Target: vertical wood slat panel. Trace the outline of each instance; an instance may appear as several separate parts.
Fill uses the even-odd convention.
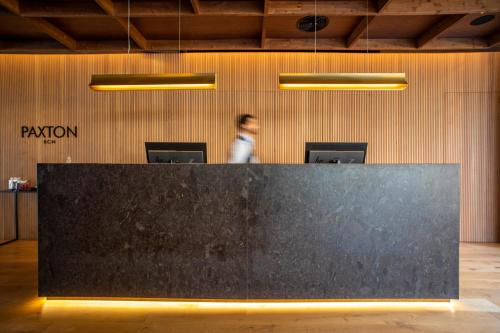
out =
[[[192,53],[187,54],[80,55],[0,55],[0,188],[6,188],[9,176],[21,176],[35,179],[35,162],[65,162],[69,155],[73,162],[120,163],[145,163],[144,141],[206,141],[208,146],[208,163],[224,163],[235,132],[234,124],[235,116],[246,111],[257,115],[262,122],[256,150],[264,163],[303,163],[305,141],[369,141],[367,163],[462,163],[462,210],[461,239],[465,241],[499,241],[499,134],[500,53],[406,54],[271,53]],[[278,91],[277,86],[278,72],[357,72],[406,72],[411,86],[403,92],[304,92]],[[87,87],[92,73],[150,73],[179,72],[217,72],[218,91],[140,92],[95,93]],[[78,125],[79,137],[60,140],[54,145],[44,145],[42,139],[20,139],[21,125],[58,125]],[[36,203],[33,195],[20,198],[21,238],[36,238]],[[0,234],[3,230],[9,214],[9,204],[3,198],[0,202]]]

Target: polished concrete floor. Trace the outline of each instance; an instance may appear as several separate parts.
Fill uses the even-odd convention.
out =
[[[500,244],[462,244],[460,258],[460,300],[449,303],[398,303],[392,304],[368,303],[320,303],[318,307],[311,303],[251,305],[238,303],[212,304],[150,302],[68,301],[47,301],[36,296],[36,241],[18,241],[0,247],[0,333],[15,332],[170,332],[302,332],[306,333],[339,332],[414,332],[465,332],[470,333],[495,332],[500,333]]]

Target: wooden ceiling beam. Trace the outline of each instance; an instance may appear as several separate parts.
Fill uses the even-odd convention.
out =
[[[34,53],[38,54],[43,53],[66,53],[68,52],[66,47],[58,42],[54,40],[34,41],[27,42],[23,41],[3,40],[0,43],[0,53],[25,53],[30,54]]]
[[[261,48],[265,48],[266,47],[267,31],[267,15],[266,17],[268,10],[268,1],[270,0],[264,0],[264,4],[263,9],[264,17],[262,17],[261,37]]]
[[[256,50],[260,49],[260,41],[257,39],[220,39],[216,40],[181,40],[181,51],[191,50],[195,51],[202,50]],[[178,52],[179,48],[178,44],[178,40],[149,40],[150,48],[151,51],[157,51]]]
[[[366,17],[363,17],[349,35],[346,42],[346,46],[349,48],[353,47],[356,43],[366,32],[369,25],[375,18],[375,16],[370,16]]]
[[[73,38],[63,31],[45,19],[43,18],[26,18],[22,18],[27,21],[37,28],[40,31],[46,34],[68,48],[74,50],[78,48],[78,42]],[[13,13],[13,14],[20,15],[20,6],[19,1],[15,0],[0,0],[0,5],[1,5]]]
[[[351,1],[317,1],[317,13],[323,15],[353,16],[370,15],[374,15],[378,12],[372,1],[368,1],[368,11],[367,8],[367,0],[353,0]],[[268,7],[268,15],[308,15],[315,13],[315,1],[270,1]]]
[[[497,0],[477,0],[473,1],[455,0],[432,0],[426,1],[404,0],[388,0],[368,1],[368,11],[367,11],[367,0],[354,0],[350,1],[317,1],[317,12],[323,15],[350,16],[360,16],[373,15],[438,15],[467,14],[487,12],[500,12],[500,2]],[[314,13],[314,1],[270,1],[269,7],[267,15],[285,16],[286,15],[306,15]]]
[[[448,29],[455,25],[465,17],[468,15],[464,14],[457,14],[455,15],[450,15],[445,17],[432,26],[420,36],[418,37],[417,42],[417,47],[422,48],[432,41],[437,38],[441,35]]]
[[[0,0],[0,5],[2,6],[12,13],[18,15],[20,15],[20,8],[19,1],[17,0]]]
[[[447,51],[452,50],[466,51],[467,50],[479,50],[484,49],[488,47],[488,43],[482,38],[437,38],[432,41],[426,45],[425,50]]]
[[[45,17],[43,18],[52,17],[102,17],[107,15],[95,2],[56,2],[34,1],[22,1],[20,4],[20,15],[24,17]]]
[[[363,17],[349,35],[346,41],[346,46],[349,48],[353,47],[358,40],[364,35],[365,35],[368,30],[369,26],[375,17],[376,16],[370,16],[366,15],[368,16]],[[387,5],[393,0],[377,0],[377,15],[381,14],[387,7]]]
[[[487,36],[487,41],[488,47],[495,47],[500,45],[500,31],[497,31],[497,32],[488,37]]]
[[[392,0],[378,0],[377,3],[377,13],[382,13],[387,7]]]
[[[199,0],[190,0],[194,13],[198,15],[200,14],[200,5]]]
[[[100,8],[108,15],[111,16],[115,16],[115,5],[113,1],[111,0],[95,0],[95,1]]]
[[[260,16],[264,15],[263,8],[258,1],[201,1],[201,15],[224,16],[222,15],[241,16]]]
[[[74,50],[78,49],[78,42],[73,38],[63,31],[45,19],[43,18],[24,18],[37,27],[41,31],[45,33],[65,46],[70,49]]]
[[[179,14],[179,9],[178,2],[164,1],[165,2],[153,1],[131,1],[130,12],[131,17],[177,17]],[[125,1],[114,1],[115,16],[123,17],[127,17],[128,13],[128,3]],[[182,16],[191,16],[195,15],[193,11],[189,8],[183,7],[181,5],[181,12],[180,10]]]
[[[313,50],[315,45],[314,39],[295,39],[277,38],[267,39],[266,46],[267,50],[287,50],[308,51]],[[341,38],[336,38],[326,39],[322,38],[317,40],[316,45],[318,50],[346,50],[345,41]]]
[[[126,18],[120,17],[115,16],[115,8],[114,4],[112,0],[94,0],[107,14],[115,19],[125,31],[125,32],[130,33],[130,37],[142,50],[147,50],[149,46],[147,40],[139,30],[135,26],[135,25]]]
[[[500,1],[496,0],[476,0],[472,1],[456,0],[429,0],[425,1],[405,0],[397,0],[389,3],[381,14],[384,15],[440,15],[463,14],[470,14],[488,12],[500,12]]]
[[[182,51],[201,51],[222,50],[245,51],[263,51],[259,39],[230,39],[226,40],[183,40],[181,46]],[[0,40],[0,53],[38,53],[42,52],[53,53],[67,53],[67,49],[54,41],[20,42]],[[446,51],[481,50],[488,47],[488,42],[480,38],[438,38],[428,44],[425,50]],[[73,52],[77,53],[127,53],[127,45],[125,41],[79,41],[79,48]],[[283,39],[267,38],[265,51],[273,50],[278,51],[310,51],[314,46],[314,41],[309,39]],[[415,41],[411,39],[370,39],[368,43],[370,49],[382,51],[407,51],[420,52],[415,47]],[[347,51],[343,38],[334,38],[332,39],[318,39],[317,44],[318,51]],[[150,50],[161,52],[178,52],[178,40],[149,40],[151,46]],[[362,39],[359,44],[348,50],[365,51],[366,40]],[[134,47],[131,52],[143,52],[142,49]]]
[[[500,12],[500,0],[476,0],[472,1],[458,0],[430,0],[426,1],[404,0],[369,0],[368,5],[368,15],[444,15],[489,12]],[[222,16],[226,15],[237,16],[264,16],[310,15],[314,13],[314,1],[270,1],[267,15],[262,9],[261,3],[255,0],[237,1],[226,0],[222,1],[206,1],[192,0],[193,6],[185,6],[181,8],[181,16],[205,15],[210,16]],[[11,11],[23,16],[32,17],[91,17],[104,16],[108,12],[103,10],[91,2],[49,1],[51,2],[28,0],[30,1],[2,0],[3,5]],[[178,16],[178,1],[167,1],[151,0],[149,1],[131,1],[131,17],[165,17]],[[335,16],[367,16],[367,0],[341,0],[339,1],[318,1],[317,14]],[[113,1],[114,16],[127,17],[127,1],[121,0]],[[110,1],[101,1],[106,4]]]
[[[195,15],[212,16],[262,16],[263,12],[261,6],[255,1],[204,1],[199,3],[199,12],[195,13],[191,8],[181,7],[181,16],[191,16]],[[131,17],[176,17],[180,14],[177,2],[140,1],[131,3]],[[117,1],[115,5],[116,16],[127,16],[127,2]]]
[[[415,39],[369,39],[368,41],[364,39],[359,39],[361,41],[348,50],[365,51],[367,43],[370,50],[385,51],[418,51],[415,46]],[[478,50],[486,48],[487,44],[482,38],[440,38],[429,43],[425,50],[447,51]],[[314,48],[314,41],[309,39],[267,39],[267,50],[310,50]],[[343,39],[319,39],[317,42],[317,49],[321,51],[338,51],[347,50]]]

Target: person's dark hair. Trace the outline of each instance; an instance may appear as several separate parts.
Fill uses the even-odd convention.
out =
[[[237,127],[240,128],[244,125],[248,123],[249,120],[254,119],[255,119],[255,116],[248,114],[242,114],[237,117]]]

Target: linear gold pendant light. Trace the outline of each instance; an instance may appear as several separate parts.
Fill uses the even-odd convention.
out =
[[[279,78],[279,88],[282,90],[405,90],[408,84],[404,73],[280,73]]]
[[[93,74],[89,86],[93,91],[112,91],[151,90],[214,90],[217,88],[216,81],[216,73],[176,73],[172,74],[166,73],[160,74]],[[130,57],[130,0],[128,0],[128,54]],[[179,57],[181,53],[180,44],[180,17],[181,2],[179,1],[178,31]]]
[[[96,91],[119,91],[142,90],[187,90],[216,89],[216,77],[215,73],[183,73],[179,74],[127,74],[93,75],[89,87]]]
[[[407,88],[408,84],[405,73],[279,73],[279,88],[282,90],[403,90]],[[315,1],[314,26],[314,56],[316,59],[317,41],[317,16],[316,12],[317,6]],[[368,12],[367,14],[367,54],[368,52]],[[368,0],[367,2],[367,11],[368,9]]]

